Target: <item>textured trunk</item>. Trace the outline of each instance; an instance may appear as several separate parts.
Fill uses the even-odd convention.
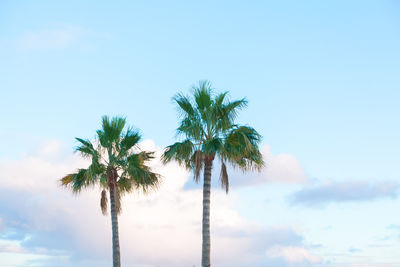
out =
[[[211,180],[212,160],[205,160],[204,173],[203,198],[203,210],[202,233],[202,262],[201,267],[211,267],[210,256],[210,217],[210,202]]]
[[[114,186],[110,186],[110,203],[112,226],[112,235],[113,255],[113,267],[120,267],[120,250],[119,242],[118,221],[118,217],[116,207],[115,193],[115,189]]]

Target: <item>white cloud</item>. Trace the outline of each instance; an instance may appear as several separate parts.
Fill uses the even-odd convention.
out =
[[[107,266],[111,259],[111,218],[102,216],[99,206],[100,191],[96,189],[84,191],[79,195],[75,195],[58,186],[57,179],[87,163],[77,156],[68,156],[61,159],[59,154],[60,144],[53,141],[40,148],[36,156],[29,156],[19,161],[4,161],[0,163],[0,216],[3,222],[3,229],[12,229],[27,238],[15,237],[22,249],[33,253],[51,255],[50,259],[32,262],[32,266]],[[134,193],[123,198],[123,214],[119,217],[122,260],[127,266],[154,266],[173,267],[198,265],[200,260],[201,238],[201,222],[202,194],[201,189],[183,190],[184,185],[190,177],[189,173],[173,163],[164,166],[156,159],[152,164],[154,169],[163,175],[163,182],[158,191],[145,195]],[[291,247],[302,247],[303,238],[290,227],[267,227],[248,221],[239,214],[235,208],[236,195],[232,193],[228,196],[222,191],[214,190],[212,197],[211,215],[212,247],[212,260],[215,266],[264,266],[268,263],[272,266],[286,266],[286,255],[269,257],[264,252],[274,246]],[[161,152],[150,139],[141,143],[144,149],[157,150],[158,156]]]
[[[267,181],[285,183],[304,183],[308,181],[308,179],[299,161],[295,157],[294,155],[288,154],[283,154],[273,155],[269,145],[267,145],[262,148],[262,152],[265,159],[266,165],[265,171],[263,176]]]
[[[314,264],[318,264],[322,263],[322,258],[318,256],[310,254],[308,250],[303,247],[285,246],[275,246],[273,247],[267,251],[267,255],[271,257],[284,257],[287,262],[292,264],[297,263],[305,263],[305,262]]]
[[[240,171],[230,168],[230,182],[232,186],[255,185],[255,184],[270,183],[297,184],[303,184],[309,182],[309,180],[300,163],[293,154],[273,154],[269,145],[266,145],[261,148],[262,155],[265,162],[265,166],[262,170],[261,173],[249,172],[245,175]],[[218,165],[215,170],[219,171]]]

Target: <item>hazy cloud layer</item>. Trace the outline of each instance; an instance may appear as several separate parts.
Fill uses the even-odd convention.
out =
[[[376,182],[356,181],[339,182],[329,181],[308,186],[296,192],[289,197],[291,204],[295,205],[300,204],[310,206],[322,206],[334,202],[347,202],[368,201],[383,198],[396,198],[398,195],[399,184],[397,182],[389,181]]]
[[[111,218],[102,216],[99,206],[100,191],[96,189],[85,191],[77,196],[59,187],[57,181],[60,177],[87,163],[76,156],[63,156],[60,152],[60,143],[53,141],[41,147],[37,154],[17,161],[0,161],[0,249],[22,253],[48,256],[43,259],[33,259],[22,266],[108,266],[111,261]],[[163,175],[164,179],[159,191],[147,195],[135,194],[123,197],[124,208],[120,220],[120,238],[123,262],[128,266],[153,266],[174,267],[199,265],[201,241],[201,190],[182,190],[189,177],[189,173],[172,163],[163,167],[157,159],[152,164],[155,169]],[[302,234],[290,227],[267,227],[248,221],[239,215],[235,208],[235,193],[226,196],[222,191],[213,190],[211,215],[212,225],[212,261],[215,266],[305,266],[322,260],[308,251],[304,245]],[[152,141],[144,141],[142,147],[162,152]],[[15,245],[9,246],[10,240]]]

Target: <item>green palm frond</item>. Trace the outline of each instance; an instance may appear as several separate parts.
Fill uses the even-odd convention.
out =
[[[129,128],[123,136],[119,144],[118,151],[119,149],[119,153],[118,158],[128,155],[130,149],[138,145],[139,140],[140,142],[141,137],[140,133],[137,131],[132,130],[134,129]]]
[[[196,105],[196,107],[202,114],[205,110],[209,109],[212,104],[212,90],[211,83],[208,81],[200,81],[198,87],[193,87],[193,94]]]
[[[183,135],[189,138],[193,138],[195,140],[201,140],[202,136],[206,136],[205,130],[204,130],[200,119],[198,118],[191,118],[187,117],[183,119],[182,119],[181,123],[177,130],[178,135]]]
[[[141,190],[145,193],[151,189],[157,189],[160,181],[160,175],[151,171],[149,167],[145,163],[150,160],[154,158],[154,152],[139,152],[141,153],[131,155],[128,159],[128,165],[123,174],[119,184],[121,191],[124,190],[130,191],[134,187]]]
[[[163,155],[162,156],[162,162],[167,163],[173,160],[176,160],[179,164],[184,166],[187,167],[191,167],[188,163],[192,157],[194,152],[194,145],[191,140],[187,139],[182,142],[177,142],[172,145],[168,146],[165,150]]]
[[[226,92],[221,93],[216,96],[214,100],[216,106],[222,106],[228,94],[227,90]]]
[[[93,185],[95,181],[94,178],[89,170],[90,169],[78,169],[77,173],[72,173],[67,175],[61,179],[61,185],[64,186],[68,187],[75,193],[79,193],[82,189]]]
[[[224,132],[234,127],[234,120],[236,119],[239,110],[247,106],[247,100],[243,98],[243,99],[215,106],[215,115],[216,127],[217,131]]]
[[[181,93],[179,93],[173,97],[173,100],[178,104],[180,108],[179,110],[184,117],[195,117],[196,115],[195,110],[192,105],[192,104],[187,96],[186,96]]]
[[[108,149],[112,148],[117,142],[118,144],[120,137],[121,139],[121,134],[126,123],[126,119],[121,117],[114,117],[110,119],[108,116],[103,116],[102,121],[102,129],[97,131],[98,137],[100,142],[102,146]]]
[[[97,159],[98,155],[97,150],[93,147],[92,143],[88,140],[86,140],[79,138],[75,138],[80,144],[76,147],[75,151],[78,152],[80,152],[83,157],[87,158],[96,157]]]
[[[226,138],[224,149],[222,156],[233,164],[238,166],[244,170],[251,169],[260,170],[264,164],[262,158],[261,152],[259,150],[258,146],[261,141],[261,135],[256,132],[253,128],[246,126],[241,126],[234,129],[230,132]]]
[[[143,170],[141,176],[137,176],[133,177],[134,181],[135,181],[134,185],[135,185],[137,189],[141,190],[145,193],[147,193],[151,190],[157,189],[159,187],[160,179],[160,175],[149,171],[150,170]]]
[[[123,174],[118,181],[118,185],[120,192],[124,192],[128,193],[134,191],[132,190],[136,188],[137,187],[133,185],[135,185],[135,181],[133,179],[127,178],[128,177],[124,174]]]
[[[261,136],[252,128],[247,126],[238,126],[231,130],[228,134],[226,138],[226,144],[229,145],[237,147],[240,146],[244,146],[248,148],[250,148],[259,144],[261,140]]]
[[[206,154],[210,154],[214,155],[219,153],[223,147],[224,145],[224,141],[222,138],[218,137],[213,137],[215,138],[211,138],[204,141],[202,147],[202,151]]]

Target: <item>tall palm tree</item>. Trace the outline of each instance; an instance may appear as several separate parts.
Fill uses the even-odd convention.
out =
[[[147,164],[149,160],[154,159],[154,152],[142,151],[137,147],[141,137],[139,133],[131,128],[124,129],[126,122],[125,118],[118,117],[110,118],[105,115],[102,119],[102,128],[98,130],[96,138],[93,142],[79,138],[75,138],[79,143],[75,150],[85,158],[90,159],[91,163],[87,169],[79,169],[75,172],[67,175],[60,180],[62,185],[68,187],[75,193],[79,193],[82,189],[99,185],[102,190],[100,204],[103,214],[106,215],[108,203],[107,196],[107,191],[109,192],[112,227],[113,261],[113,267],[120,267],[120,251],[118,227],[118,215],[121,211],[121,205],[120,200],[122,195],[136,189],[142,190],[145,192],[158,186],[160,175],[152,172]]]
[[[172,98],[178,106],[182,120],[177,130],[178,135],[184,139],[167,147],[163,154],[162,159],[165,164],[175,159],[179,164],[194,172],[194,180],[198,182],[203,169],[203,210],[202,233],[202,267],[210,267],[210,205],[211,173],[214,159],[218,158],[221,162],[221,168],[220,181],[222,186],[228,194],[229,184],[226,162],[245,171],[251,169],[260,171],[264,163],[258,146],[262,137],[252,128],[248,126],[241,126],[234,123],[236,117],[239,110],[247,106],[246,98],[234,101],[227,101],[227,93],[214,94],[209,81],[200,81],[198,86],[194,86],[192,98],[179,93]]]

